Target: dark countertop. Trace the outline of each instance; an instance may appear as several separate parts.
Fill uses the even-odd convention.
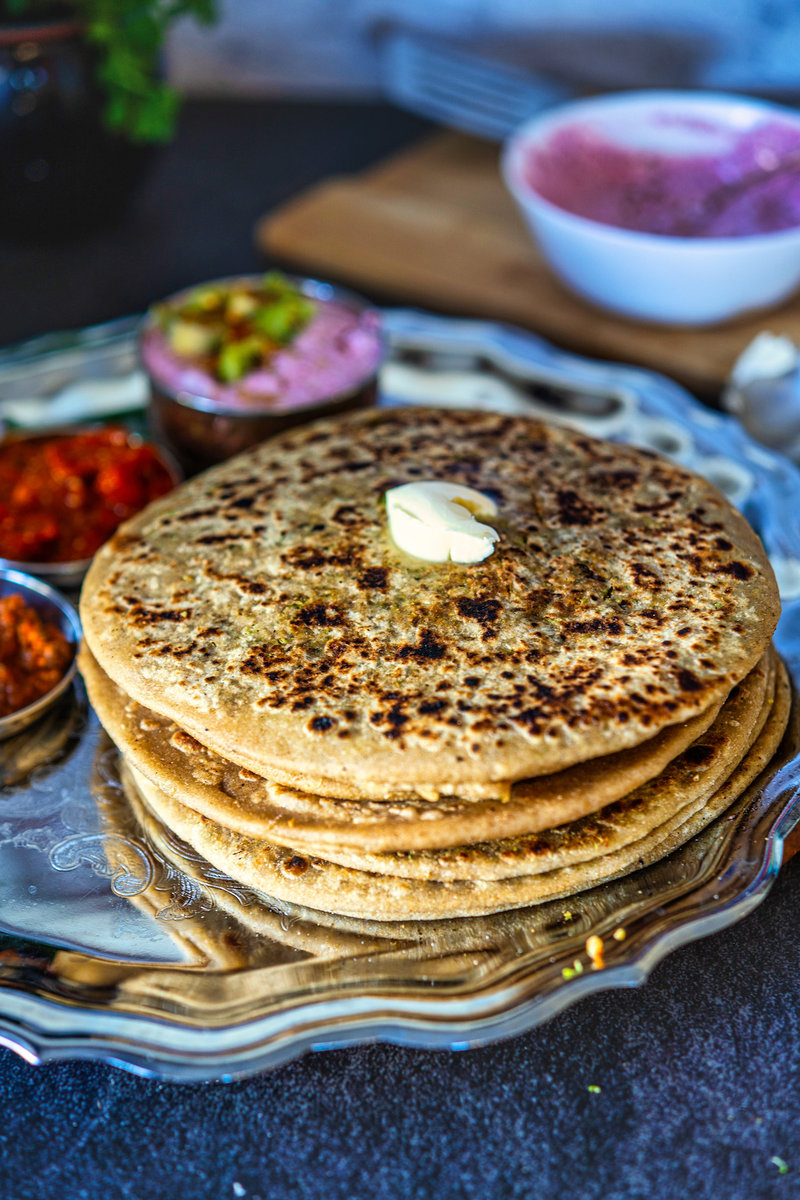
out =
[[[34,1067],[0,1050],[0,1199],[241,1198],[260,1200],[408,1197],[559,1198],[738,1200],[800,1196],[800,856],[786,867],[768,899],[741,924],[673,953],[642,988],[589,997],[537,1030],[506,1043],[467,1052],[426,1052],[381,1045],[318,1053],[241,1083],[197,1085],[163,1084],[84,1062]],[[380,106],[196,103],[187,108],[177,142],[159,156],[144,187],[121,225],[69,245],[0,247],[0,275],[4,282],[0,343],[141,310],[152,298],[203,278],[262,266],[250,240],[254,219],[299,189],[332,172],[356,170],[425,131],[424,122]]]
[[[12,243],[0,236],[0,276],[4,292],[0,315],[0,346],[55,329],[78,327],[145,310],[149,302],[204,279],[261,269],[266,262],[253,243],[253,228],[258,218],[309,185],[331,175],[358,171],[432,129],[425,121],[385,105],[215,102],[194,102],[185,107],[176,143],[154,153],[145,181],[120,224],[68,241]]]

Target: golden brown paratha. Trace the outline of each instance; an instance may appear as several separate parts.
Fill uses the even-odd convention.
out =
[[[410,409],[360,414],[295,430],[187,483],[127,524],[97,556],[83,588],[82,615],[88,644],[104,671],[137,702],[174,721],[211,749],[278,782],[325,780],[325,794],[375,794],[533,777],[626,749],[717,704],[761,657],[778,617],[777,589],[762,546],[745,521],[711,485],[682,468],[627,446],[598,442],[574,431],[496,414]],[[382,495],[395,484],[429,478],[468,484],[498,503],[499,547],[486,561],[470,565],[422,563],[398,550],[388,537]]]
[[[305,951],[312,956],[350,960],[359,955],[400,955],[405,966],[414,959],[425,961],[445,954],[451,964],[453,955],[468,952],[494,953],[513,937],[517,946],[524,940],[532,942],[538,933],[564,921],[563,904],[556,913],[553,905],[543,904],[522,913],[515,911],[464,920],[382,922],[345,917],[270,898],[242,907],[224,893],[216,890],[209,898],[225,915],[261,938],[265,937]],[[120,758],[119,777],[144,841],[201,889],[205,887],[206,868],[189,846],[176,837],[142,802],[128,768]],[[580,935],[582,925],[576,920],[576,931]]]
[[[311,848],[315,852],[328,845],[375,852],[439,847],[531,833],[570,821],[602,808],[658,774],[672,759],[705,732],[717,716],[717,707],[690,721],[671,726],[639,746],[547,776],[513,785],[507,802],[445,799],[434,802],[345,801],[288,790],[238,767],[205,748],[170,721],[135,703],[111,682],[84,647],[80,665],[95,710],[109,735],[132,765],[165,792],[221,824],[286,845]],[[763,690],[774,667],[770,653],[753,670],[748,696],[756,714],[760,701],[755,684]]]
[[[497,880],[548,872],[606,855],[642,838],[673,813],[709,798],[719,789],[759,735],[774,704],[776,676],[772,671],[768,689],[765,685],[766,672],[755,669],[735,689],[710,728],[665,767],[658,775],[600,810],[568,823],[548,826],[529,835],[433,850],[376,854],[340,847],[306,845],[304,853],[362,871],[426,880]]]
[[[651,863],[683,843],[726,809],[759,775],[772,758],[785,732],[792,698],[787,676],[781,665],[776,693],[762,731],[722,785],[710,797],[702,790],[689,801],[669,810],[654,803],[648,833],[625,845],[598,846],[596,857],[537,874],[523,874],[500,880],[448,880],[410,879],[338,866],[327,861],[295,855],[292,851],[225,829],[171,799],[135,771],[130,771],[143,802],[157,817],[221,871],[265,894],[324,911],[377,920],[429,920],[494,912],[570,895]],[[626,819],[618,813],[616,822]]]
[[[543,937],[551,944],[553,932],[559,930],[562,948],[571,946],[581,955],[587,930],[586,913],[590,912],[596,926],[604,913],[609,921],[618,920],[630,899],[631,887],[624,874],[565,900],[553,900],[485,916],[423,921],[379,921],[369,918],[355,918],[309,908],[289,901],[267,900],[269,916],[279,909],[282,921],[275,935],[280,941],[285,931],[290,945],[295,936],[304,938],[303,948],[350,960],[354,938],[371,946],[370,955],[381,954],[381,959],[398,958],[406,969],[412,961],[424,962],[435,971],[437,959],[445,955],[450,964],[456,954],[493,955],[512,943],[519,954],[530,952],[541,954]],[[641,878],[641,889],[652,891],[686,879],[698,869],[698,859],[721,847],[722,835],[698,829],[696,840],[689,830],[678,830],[684,841],[666,861],[659,857]],[[784,739],[768,766],[769,774],[796,755],[800,733],[800,716],[795,703]],[[764,772],[729,805],[731,814],[756,801],[768,771]],[[161,829],[171,848],[177,840],[136,798],[133,783],[131,805],[139,815],[146,815],[149,829]],[[239,918],[261,933],[262,908],[255,906],[244,909]],[[180,851],[174,861],[180,870],[188,848],[178,840]],[[473,956],[469,965],[474,968],[477,959]]]

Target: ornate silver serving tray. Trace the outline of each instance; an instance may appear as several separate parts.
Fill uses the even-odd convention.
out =
[[[800,818],[800,736],[795,712],[773,774],[742,797],[728,813],[673,856],[631,876],[564,901],[481,919],[384,925],[334,918],[274,903],[234,883],[157,825],[139,826],[121,793],[115,750],[104,736],[79,683],[36,726],[0,745],[0,1041],[32,1062],[69,1057],[97,1058],[146,1074],[184,1080],[231,1079],[283,1061],[308,1050],[378,1039],[422,1047],[469,1047],[527,1030],[591,991],[640,983],[670,949],[738,920],[763,899],[780,866],[784,838]],[[738,505],[760,533],[775,566],[785,605],[776,640],[797,685],[800,681],[800,469],[750,440],[733,419],[704,409],[676,385],[647,371],[578,359],[518,330],[404,311],[385,313],[392,351],[381,378],[385,404],[421,402],[542,414],[603,436],[647,446],[675,458],[710,478]],[[89,377],[97,414],[99,345],[116,396],[130,366],[131,327],[117,324],[109,337],[77,335],[68,343],[66,384],[74,390]],[[592,967],[584,943],[594,933],[604,941],[604,967]],[[28,348],[32,376],[42,377],[42,344]],[[26,354],[17,349],[12,363],[17,379],[24,379]]]

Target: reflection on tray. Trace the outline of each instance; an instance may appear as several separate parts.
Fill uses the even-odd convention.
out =
[[[54,707],[48,710],[35,725],[30,726],[12,738],[0,743],[0,787],[10,787],[31,779],[34,774],[41,780],[43,774],[63,764],[78,744],[87,722],[88,706],[82,687],[72,686]]]

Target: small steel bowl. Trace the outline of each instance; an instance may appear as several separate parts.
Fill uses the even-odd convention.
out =
[[[61,562],[39,562],[14,560],[0,556],[0,570],[6,569],[32,575],[62,589],[71,590],[79,587],[92,561],[92,556],[83,559]],[[108,423],[93,423],[81,425],[63,425],[28,433],[14,431],[0,438],[0,447],[11,442],[32,442],[60,436],[80,435],[100,431],[108,427]],[[172,454],[160,445],[149,442],[153,446],[169,473],[175,486],[183,480],[184,474]],[[130,430],[130,438],[133,443],[138,444],[148,441],[137,433]]]
[[[0,718],[0,742],[18,734],[38,719],[57,702],[70,686],[77,668],[77,651],[82,635],[79,617],[73,606],[54,588],[26,573],[15,570],[0,569],[0,597],[16,593],[47,622],[59,628],[73,648],[73,656],[70,664],[58,684],[35,702],[16,712]]]
[[[140,333],[140,360],[150,382],[151,392],[149,419],[156,438],[171,450],[182,467],[190,474],[222,461],[289,428],[324,417],[371,406],[376,401],[378,371],[385,356],[385,343],[378,324],[376,330],[382,350],[374,368],[343,392],[330,395],[309,404],[283,410],[251,403],[235,408],[194,392],[172,390],[148,368],[142,344],[153,319],[151,315],[145,318]],[[333,301],[360,313],[375,312],[366,300],[349,290],[313,279],[286,275],[304,296],[321,301]],[[241,276],[209,281],[209,286],[257,281],[258,276]],[[167,299],[173,301],[190,292],[192,287]]]

